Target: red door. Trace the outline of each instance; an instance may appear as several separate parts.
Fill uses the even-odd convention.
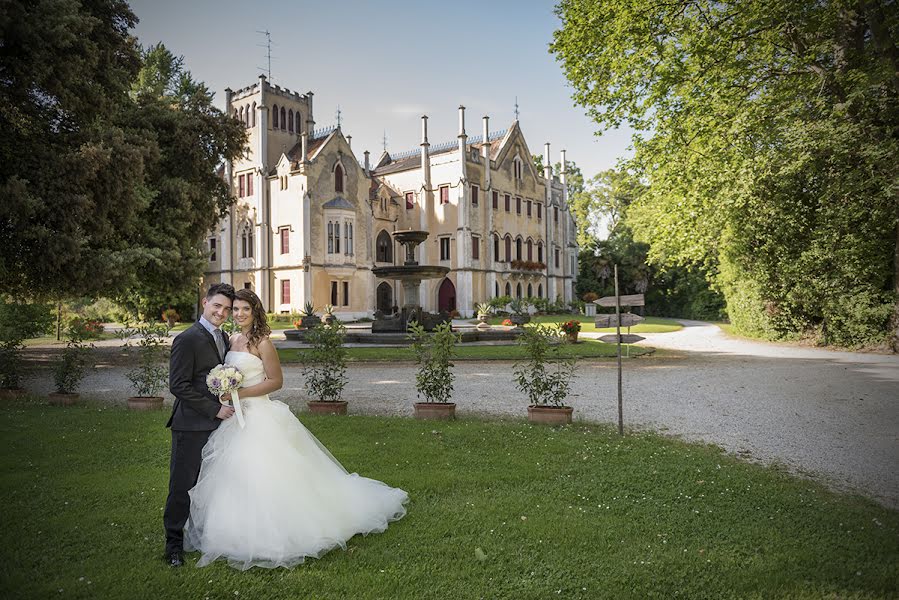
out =
[[[440,286],[438,294],[438,311],[443,312],[451,312],[456,310],[456,294],[454,284],[448,279],[444,279]]]

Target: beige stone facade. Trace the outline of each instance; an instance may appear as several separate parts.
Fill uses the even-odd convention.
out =
[[[431,235],[419,248],[418,263],[450,266],[447,278],[423,282],[419,301],[425,310],[458,310],[464,317],[472,314],[474,305],[499,295],[572,299],[577,252],[574,222],[568,209],[564,152],[562,173],[554,177],[550,168],[537,172],[517,120],[505,131],[489,133],[485,117],[481,136],[469,137],[465,131],[464,107],[459,110],[459,138],[449,143],[431,146],[427,138],[427,117],[422,118],[422,144],[417,150],[392,155],[386,152],[372,165],[367,152],[360,163],[340,127],[314,130],[313,93],[299,94],[271,85],[261,76],[256,84],[234,92],[226,90],[226,108],[248,126],[249,142],[246,157],[225,167],[224,175],[232,184],[237,203],[209,238],[210,260],[203,286],[223,281],[255,290],[270,312],[297,312],[310,300],[318,310],[331,303],[340,319],[369,317],[378,309],[386,312],[404,304],[400,282],[376,279],[372,267],[404,262],[401,250],[388,235],[399,229],[423,229]]]

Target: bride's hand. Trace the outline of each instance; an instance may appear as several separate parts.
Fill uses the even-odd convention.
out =
[[[224,393],[221,397],[221,401],[230,403],[232,401],[232,397],[230,392],[226,392],[228,393]]]

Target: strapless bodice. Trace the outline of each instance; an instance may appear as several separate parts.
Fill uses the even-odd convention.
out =
[[[248,352],[242,351],[229,351],[226,356],[225,363],[235,367],[243,374],[243,380],[240,387],[244,388],[261,383],[265,378],[264,366],[262,360],[258,357]]]

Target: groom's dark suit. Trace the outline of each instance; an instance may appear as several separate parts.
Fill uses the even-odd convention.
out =
[[[169,492],[164,514],[164,525],[166,532],[166,554],[183,550],[183,530],[190,512],[190,502],[188,492],[197,482],[202,458],[202,450],[211,432],[217,428],[221,421],[216,416],[221,408],[220,400],[207,389],[206,378],[211,369],[224,361],[224,356],[220,356],[213,335],[199,322],[178,335],[173,342],[170,363],[170,391],[175,397],[172,414],[166,426],[171,428],[172,437]],[[226,351],[228,346],[227,337],[223,335]]]

